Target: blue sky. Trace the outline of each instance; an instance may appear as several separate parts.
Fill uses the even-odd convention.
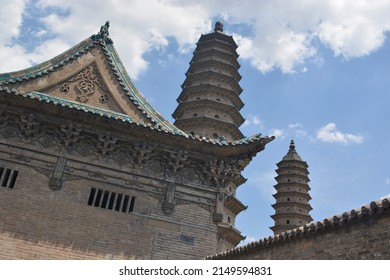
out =
[[[239,188],[238,197],[249,208],[237,217],[236,226],[250,241],[271,235],[273,204],[276,164],[287,153],[290,140],[295,139],[297,152],[309,165],[311,193],[312,218],[318,220],[355,208],[390,194],[390,132],[389,128],[390,84],[390,0],[364,1],[300,1],[244,1],[208,1],[104,0],[44,0],[38,1],[4,0],[0,12],[0,72],[18,70],[50,59],[98,31],[101,25],[110,20],[110,35],[134,83],[155,108],[171,121],[176,102],[196,43],[200,35],[211,31],[216,20],[223,21],[225,33],[233,35],[239,46],[242,99],[245,105],[241,112],[247,121],[240,127],[246,137],[258,133],[278,136],[252,162],[243,174],[249,181]]]

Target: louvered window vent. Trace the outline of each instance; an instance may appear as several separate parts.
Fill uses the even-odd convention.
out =
[[[105,190],[95,188],[91,188],[88,200],[88,205],[105,209],[114,210],[118,212],[129,213],[133,212],[135,203],[135,197]]]
[[[4,188],[6,188],[13,189],[15,185],[19,171],[18,173],[18,170],[15,170],[3,167],[0,167],[0,186]]]

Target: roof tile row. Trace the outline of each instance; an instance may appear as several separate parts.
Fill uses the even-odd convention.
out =
[[[304,235],[310,234],[314,234],[328,228],[335,228],[339,226],[342,226],[355,221],[359,221],[364,217],[382,214],[390,208],[390,198],[386,197],[381,200],[371,202],[370,204],[363,206],[359,209],[353,209],[347,212],[327,218],[322,221],[313,222],[304,226],[256,241],[243,246],[237,247],[215,255],[206,257],[206,259],[220,259],[258,250],[265,247],[269,247],[281,242],[292,240]]]

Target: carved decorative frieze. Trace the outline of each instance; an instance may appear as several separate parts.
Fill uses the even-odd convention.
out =
[[[133,148],[133,149],[130,150],[131,156],[131,161],[133,165],[146,164],[150,159],[152,157],[153,151],[155,147],[146,143],[141,143],[139,144],[135,144]]]
[[[70,155],[80,156],[94,162],[103,159],[107,162],[116,163],[127,169],[131,169],[141,175],[162,180],[170,180],[176,183],[184,184],[188,183],[217,188],[224,188],[238,176],[249,160],[244,159],[226,160],[215,159],[205,160],[192,158],[188,152],[161,147],[147,142],[133,142],[129,140],[121,140],[109,133],[92,131],[70,123],[57,124],[49,122],[31,114],[19,116],[2,113],[0,117],[0,133],[5,138],[15,136],[20,137],[23,143],[28,138],[29,145],[37,145],[39,149],[50,149],[53,153],[64,152]]]
[[[155,176],[159,177],[163,177],[164,175],[164,170],[163,163],[161,161],[155,160],[149,160],[147,166],[147,167]]]
[[[18,129],[14,126],[11,125],[11,121],[12,122],[4,112],[1,112],[0,115],[0,134],[4,136],[5,138],[9,138],[17,136],[19,133]]]
[[[223,160],[211,159],[207,165],[203,166],[203,171],[205,175],[207,180],[217,188],[223,188],[227,186],[233,179],[240,175],[240,167],[235,164],[229,163]]]
[[[22,115],[20,118],[19,126],[21,133],[22,136],[26,139],[30,139],[36,136],[40,129],[40,124],[35,120],[35,116],[33,114],[30,114],[26,115]]]
[[[99,98],[100,101],[104,103],[108,101],[108,92],[105,86],[97,68],[93,65],[89,65],[74,76],[68,80],[60,86],[59,91],[65,94],[72,92],[77,96],[77,101],[85,103],[96,93],[98,87],[103,92]]]
[[[130,153],[126,150],[125,150],[120,149],[116,150],[112,153],[111,154],[114,161],[120,165],[125,165],[129,163],[130,163]]]
[[[98,152],[102,155],[107,155],[114,151],[116,147],[116,144],[118,140],[115,136],[114,138],[110,133],[99,133],[98,136],[98,140],[96,145],[97,149]]]
[[[78,142],[81,137],[80,135],[81,131],[82,130],[78,128],[71,123],[66,125],[61,125],[60,130],[60,140],[65,146],[66,147],[72,146],[73,144]]]
[[[165,157],[167,165],[167,172],[171,178],[175,177],[177,172],[182,170],[187,162],[188,158],[188,152],[186,151],[177,151],[179,152],[174,152]]]
[[[58,145],[58,141],[56,137],[50,134],[42,133],[42,136],[38,138],[38,142],[45,148],[53,147]]]
[[[75,146],[75,151],[77,151],[81,156],[86,157],[90,156],[95,154],[95,148],[93,144],[94,143],[84,141],[79,143],[78,143],[76,147]]]
[[[191,161],[189,159],[189,163],[181,170],[182,177],[183,175],[184,180],[197,184],[204,185],[205,183],[205,177],[202,171],[202,166],[204,165],[196,164],[190,164]]]

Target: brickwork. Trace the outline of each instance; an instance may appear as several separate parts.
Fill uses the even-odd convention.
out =
[[[177,206],[171,216],[163,213],[159,195],[142,191],[152,188],[143,180],[124,186],[103,182],[107,178],[104,171],[97,172],[97,166],[78,163],[79,167],[89,170],[96,178],[67,177],[59,191],[52,191],[48,185],[50,172],[45,172],[44,168],[30,166],[40,162],[40,166],[48,166],[50,161],[55,161],[50,155],[35,154],[35,158],[19,155],[10,155],[5,152],[7,148],[2,145],[0,151],[2,158],[7,158],[13,161],[0,160],[0,166],[18,171],[18,176],[13,189],[0,186],[0,259],[105,259],[201,259],[206,252],[211,253],[216,252],[216,226],[212,221],[212,213],[190,202]],[[135,197],[134,212],[128,213],[88,205],[91,188],[105,190]],[[68,159],[68,166],[78,166],[76,161]],[[74,169],[73,174],[79,174],[80,170]]]
[[[210,257],[210,259],[230,259],[249,260],[272,259],[313,259],[367,259],[390,260],[390,216],[389,201],[385,198],[382,203],[377,203],[373,202],[366,207],[362,207],[361,213],[354,210],[348,213],[345,213],[308,226],[260,240],[256,242]]]

